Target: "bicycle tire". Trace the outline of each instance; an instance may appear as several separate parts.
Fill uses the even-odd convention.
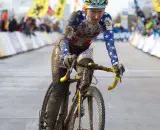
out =
[[[103,97],[101,93],[98,88],[91,86],[90,86],[87,91],[86,96],[87,97],[92,97],[96,100],[98,107],[99,119],[98,130],[104,130],[105,128],[105,106]],[[75,113],[75,109],[78,104],[76,103],[75,107],[74,105],[74,110],[71,115],[71,117],[68,128],[70,129],[68,130],[74,130],[74,126],[76,117]],[[91,110],[88,111],[91,112],[92,117],[93,115],[93,114]],[[90,128],[92,124],[90,122]]]
[[[39,130],[45,130],[45,128],[43,128],[43,123],[46,123],[47,125],[47,122],[45,118],[47,105],[48,103],[48,101],[55,87],[53,86],[55,86],[59,83],[58,82],[54,84],[53,85],[53,81],[49,86],[46,92],[45,96],[43,100],[42,106],[39,116]],[[56,126],[56,123],[55,124]]]
[[[42,107],[39,114],[39,130],[43,130],[43,127],[42,129],[43,126],[41,126],[44,121],[43,120],[44,116],[45,118],[45,113],[44,112],[46,111],[46,107],[47,107],[48,100],[51,94],[53,86],[53,83],[51,83],[48,88],[46,92],[45,96],[43,100]]]
[[[44,122],[47,126],[48,127],[53,127],[55,128],[57,124],[56,120],[58,116],[61,104],[61,103],[57,101],[59,100],[62,101],[63,99],[63,95],[68,91],[68,87],[64,86],[66,87],[62,86],[60,88],[61,83],[59,82],[55,82],[57,83],[52,84],[54,83],[51,83],[47,91],[43,101],[42,107],[40,112],[39,123],[39,130],[45,130],[46,126],[45,129],[43,126]],[[47,114],[46,112],[47,108],[49,99],[51,95],[55,97],[52,99],[56,100],[56,105],[54,105],[54,111],[55,109],[53,116],[52,114],[52,119],[55,120],[54,126],[50,126],[53,124],[48,124],[47,121],[47,116],[46,118]],[[52,129],[54,128],[49,128]],[[56,94],[56,98],[55,96]],[[56,99],[58,98],[58,100]],[[58,94],[58,97],[57,96]]]

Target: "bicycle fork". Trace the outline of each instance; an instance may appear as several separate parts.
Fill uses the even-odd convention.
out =
[[[83,116],[84,112],[81,111],[85,111],[81,109],[83,108],[84,110],[83,105],[83,103],[82,98],[83,98],[82,94],[84,93],[87,88],[88,85],[89,87],[90,82],[90,78],[88,74],[88,69],[85,68],[83,71],[81,79],[81,83],[79,88],[77,88],[78,90],[78,120],[79,124],[78,125],[78,129],[76,130],[83,130],[83,128],[81,128],[81,117]]]

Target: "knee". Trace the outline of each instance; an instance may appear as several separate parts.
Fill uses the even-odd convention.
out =
[[[94,61],[92,59],[88,58],[84,58],[79,61],[77,62],[80,64],[88,65],[88,63],[94,63]],[[82,73],[82,72],[84,68],[85,67],[76,66],[76,70],[79,74]],[[91,70],[89,73],[91,73],[93,71]]]
[[[81,85],[82,87],[89,86],[91,83],[93,75],[93,70],[90,70],[86,68],[77,66],[76,69],[78,73],[78,74],[82,76],[81,81]],[[93,60],[88,58],[85,58],[81,60],[77,63],[88,65],[86,64],[90,63],[94,63],[94,61]]]

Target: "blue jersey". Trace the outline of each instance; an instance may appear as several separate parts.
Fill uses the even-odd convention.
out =
[[[107,13],[104,13],[104,14],[98,24],[93,24],[89,23],[84,12],[82,11],[76,11],[78,12],[74,12],[71,16],[63,34],[63,40],[61,40],[61,43],[60,43],[62,51],[62,55],[64,56],[68,54],[75,54],[77,55],[81,53],[85,50],[89,48],[89,47],[92,42],[92,40],[102,32],[103,34],[106,45],[106,50],[107,50],[111,60],[112,65],[117,64],[118,62],[118,58],[115,46],[114,45],[114,34],[113,29],[112,20],[111,16]]]

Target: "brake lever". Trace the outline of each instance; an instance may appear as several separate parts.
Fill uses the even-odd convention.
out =
[[[122,77],[120,75],[120,83],[122,83]]]
[[[122,78],[124,71],[125,73],[125,69],[123,65],[124,64],[120,64],[120,69],[121,67],[120,72],[120,76],[119,74],[120,82],[121,84],[122,82]]]

